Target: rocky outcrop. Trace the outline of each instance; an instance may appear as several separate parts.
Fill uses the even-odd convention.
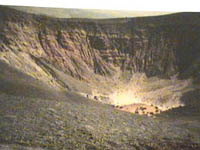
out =
[[[30,59],[35,58],[50,64],[59,70],[81,80],[89,81],[95,78],[95,75],[111,76],[115,74],[118,67],[123,71],[138,72],[143,72],[150,76],[157,76],[168,77],[177,74],[181,75],[195,63],[199,55],[199,50],[200,44],[199,39],[200,31],[198,30],[200,23],[199,13],[182,13],[163,16],[153,17],[114,19],[97,20],[79,19],[59,19],[25,13],[6,7],[0,7],[1,12],[0,17],[0,26],[1,30],[0,35],[0,55],[2,60],[17,66],[18,65],[11,60],[15,57],[9,57],[12,52],[20,60],[21,53],[26,53],[27,57],[31,56]],[[194,69],[190,69],[192,75],[197,75],[198,66]],[[38,72],[37,68],[31,72]],[[52,81],[51,76],[47,80]],[[25,65],[21,61],[21,66]]]

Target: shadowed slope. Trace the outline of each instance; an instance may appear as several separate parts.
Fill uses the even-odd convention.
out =
[[[175,75],[180,75],[181,79],[188,78],[198,79],[198,65],[193,67],[194,64],[198,64],[199,36],[199,29],[200,21],[198,13],[183,13],[170,15],[166,16],[122,19],[93,20],[89,19],[61,19],[29,14],[5,7],[0,7],[0,26],[1,30],[0,35],[0,73],[0,147],[6,149],[6,145],[11,149],[21,148],[62,149],[81,149],[85,150],[92,149],[110,149],[145,150],[143,149],[168,150],[175,149],[179,150],[200,149],[199,132],[194,132],[199,130],[199,120],[191,117],[186,117],[181,119],[170,117],[170,111],[159,115],[155,118],[119,111],[108,105],[93,101],[83,97],[74,92],[83,92],[88,93],[97,88],[103,91],[111,92],[119,81],[120,73],[124,73],[128,72],[131,76],[138,72],[145,73],[148,77],[155,76],[156,81],[148,78],[148,82],[143,90],[155,91],[160,94],[160,89],[164,88],[167,92],[173,80],[169,79]],[[187,91],[182,99],[185,103],[191,95],[187,96]],[[160,82],[159,78],[166,78],[167,81]],[[191,74],[184,74],[186,70],[191,70]],[[172,110],[172,115],[177,115]],[[171,100],[169,96],[167,100]]]
[[[118,149],[150,149],[178,149],[183,150],[194,149],[198,149],[200,145],[193,143],[199,140],[198,134],[192,132],[187,128],[191,127],[194,129],[191,123],[186,129],[183,120],[175,123],[163,118],[161,119],[155,119],[143,116],[134,115],[116,110],[110,106],[95,102],[82,97],[74,93],[67,92],[65,96],[55,91],[48,90],[46,86],[44,86],[26,75],[24,75],[18,71],[14,70],[7,65],[1,63],[1,69],[7,77],[7,78],[1,76],[1,87],[0,102],[0,144],[1,149],[6,149],[7,146],[11,149],[18,148],[18,149],[22,148],[26,149],[30,148],[37,149],[38,147],[46,149]],[[40,88],[35,88],[38,84]],[[3,70],[7,67],[7,71]]]
[[[10,66],[5,63],[0,61],[0,73],[1,71],[0,80],[0,93],[3,94],[9,95],[26,97],[31,98],[45,98],[53,99],[58,96],[58,93],[54,90],[56,89],[51,88],[44,83],[38,80],[34,79],[34,78],[23,73]]]

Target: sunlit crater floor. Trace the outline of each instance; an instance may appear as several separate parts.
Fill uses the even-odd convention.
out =
[[[128,79],[122,79],[119,77],[117,81],[113,79],[113,83],[104,83],[105,85],[109,86],[110,91],[108,90],[105,92],[100,85],[97,89],[96,88],[90,96],[90,94],[82,93],[82,95],[93,100],[102,102],[110,104],[117,109],[124,111],[138,114],[143,115],[153,116],[155,114],[159,114],[163,112],[171,109],[185,106],[185,103],[181,99],[184,93],[191,91],[195,88],[192,84],[192,79],[184,80],[179,80],[175,78],[167,79],[160,79],[156,77],[147,78],[145,74],[134,74]]]

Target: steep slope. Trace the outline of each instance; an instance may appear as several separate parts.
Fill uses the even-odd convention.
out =
[[[0,120],[0,138],[1,148],[35,148],[39,147],[45,149],[149,149],[198,149],[200,144],[199,113],[199,59],[199,30],[200,20],[199,13],[182,13],[163,16],[135,18],[94,20],[88,19],[61,19],[44,16],[29,14],[6,7],[0,6],[0,69],[1,73],[0,78]],[[130,104],[137,100],[135,95],[141,98],[139,102],[145,103],[149,102],[157,106],[176,107],[180,106],[181,101],[185,106],[162,113],[155,118],[122,112],[108,105],[89,100],[91,94],[96,101],[102,96],[103,102],[113,104],[108,94],[114,92],[114,101],[118,99],[121,105]],[[125,101],[124,96],[128,97],[130,101]]]
[[[100,75],[113,77],[113,75],[120,71],[133,73],[138,72],[145,73],[148,77],[155,76],[159,76],[163,78],[168,78],[176,74],[181,79],[193,77],[197,80],[199,65],[198,61],[199,51],[198,53],[199,43],[198,39],[199,31],[198,29],[200,21],[198,13],[186,13],[174,14],[166,16],[149,17],[143,18],[135,18],[100,20],[78,19],[59,19],[29,14],[5,7],[1,7],[1,32],[0,41],[1,59],[15,67],[40,80],[44,81],[48,84],[54,87],[63,89],[70,88],[68,84],[56,76],[55,70],[59,70],[77,79],[92,83],[104,80]]]
[[[74,76],[81,78],[88,78],[91,74],[96,73],[108,75],[117,69],[114,67],[119,67],[123,70],[128,70],[132,72],[145,72],[148,76],[157,75],[172,75],[177,73],[181,73],[190,68],[191,61],[195,61],[198,56],[198,50],[199,44],[198,40],[199,14],[176,14],[167,16],[146,18],[124,19],[102,20],[89,20],[73,19],[69,20],[61,19],[55,19],[42,16],[37,16],[26,14],[7,8],[2,8],[1,18],[2,22],[1,23],[1,51],[11,50],[19,52],[25,52],[49,61],[58,67]]]
[[[144,116],[134,115],[116,110],[112,106],[92,101],[74,93],[70,92],[61,93],[61,92],[51,89],[46,85],[31,77],[20,72],[6,64],[1,62],[0,65],[0,70],[2,73],[0,79],[0,129],[0,149],[5,150],[9,149],[13,150],[18,149],[31,150],[43,150],[48,149],[52,150],[67,149],[80,149],[84,150],[93,149],[99,150],[104,149],[111,150],[124,149],[129,150],[136,149],[141,150],[148,149],[171,150],[171,149],[186,150],[195,150],[200,148],[199,134],[195,131],[199,131],[198,120],[191,120],[188,125],[186,119],[183,120],[169,119],[165,116],[157,119]]]
[[[144,73],[149,77],[155,76],[168,79],[172,78],[176,76],[180,79],[185,79],[192,78],[195,82],[199,81],[199,67],[198,63],[199,51],[199,42],[198,40],[200,19],[198,13],[181,13],[164,16],[137,18],[115,19],[94,20],[86,19],[59,19],[29,14],[5,7],[1,7],[1,41],[0,45],[1,55],[0,59],[14,67],[37,79],[44,81],[47,84],[57,89],[77,91],[97,95],[100,91],[100,95],[105,95],[109,97],[109,93],[113,93],[112,89],[116,88],[120,81],[118,79],[122,72],[131,72],[128,74],[133,74],[139,72]],[[67,80],[71,75],[74,79]],[[156,96],[155,100],[160,99]]]

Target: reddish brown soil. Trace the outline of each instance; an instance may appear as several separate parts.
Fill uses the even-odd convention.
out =
[[[140,103],[136,103],[134,104],[117,107],[116,108],[121,110],[124,111],[125,111],[137,114],[144,115],[152,116],[152,115],[160,113],[161,111],[158,107],[150,105],[148,105]]]

